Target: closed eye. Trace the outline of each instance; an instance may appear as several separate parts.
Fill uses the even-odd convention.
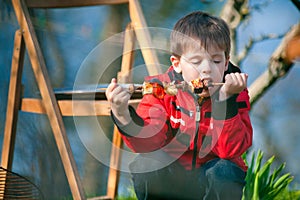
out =
[[[190,63],[194,64],[192,65],[200,65],[201,61],[195,61]]]

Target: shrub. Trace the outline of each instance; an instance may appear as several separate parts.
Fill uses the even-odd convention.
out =
[[[258,151],[257,155],[255,160],[255,152],[252,156],[251,163],[247,172],[246,179],[246,184],[244,188],[244,191],[242,199],[245,200],[263,200],[286,199],[300,199],[300,190],[296,191],[289,191],[288,186],[294,178],[289,174],[291,173],[282,174],[282,170],[285,168],[285,163],[281,164],[278,168],[275,168],[271,173],[271,166],[274,162],[275,156],[273,156],[269,159],[263,164],[262,162],[263,156],[263,151]]]

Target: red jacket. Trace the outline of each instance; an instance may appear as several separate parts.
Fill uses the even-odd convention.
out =
[[[233,161],[245,171],[248,170],[241,156],[252,144],[252,127],[248,113],[250,109],[249,97],[246,89],[238,95],[234,95],[225,101],[217,101],[214,96],[205,100],[199,104],[195,94],[180,90],[176,96],[165,95],[163,99],[157,98],[151,94],[144,95],[136,111],[130,106],[130,112],[133,119],[131,123],[125,126],[118,128],[127,146],[135,152],[144,153],[161,149],[179,161],[186,169],[198,168],[204,163],[212,159],[217,158],[227,159]],[[146,80],[155,82],[166,81],[182,81],[182,76],[174,71],[172,67],[166,73],[157,76],[147,77]],[[227,73],[240,71],[238,68],[230,64]]]

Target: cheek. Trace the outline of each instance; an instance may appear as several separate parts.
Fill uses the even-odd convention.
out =
[[[199,78],[199,74],[196,70],[192,68],[193,69],[186,70],[182,70],[182,75],[184,80],[188,82],[196,79]]]
[[[225,70],[226,69],[222,66],[219,66],[217,67],[213,70],[212,75],[213,75],[215,80],[222,81],[223,79],[224,74]]]

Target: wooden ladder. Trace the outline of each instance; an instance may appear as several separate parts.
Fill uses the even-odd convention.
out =
[[[12,169],[18,114],[20,110],[28,112],[47,114],[59,152],[69,185],[74,199],[86,199],[84,191],[68,139],[62,117],[67,116],[93,115],[106,116],[110,115],[109,111],[110,109],[107,100],[87,101],[79,101],[73,100],[61,101],[57,99],[51,85],[45,62],[29,13],[29,8],[63,8],[127,3],[129,8],[130,18],[131,20],[126,29],[123,51],[121,71],[118,74],[118,82],[122,83],[129,82],[132,78],[130,72],[132,68],[134,42],[137,41],[141,47],[147,47],[151,46],[151,41],[149,32],[145,28],[147,26],[138,0],[39,0],[12,0],[17,19],[20,29],[16,31],[14,41],[14,47],[12,60],[5,127],[2,150],[1,167],[10,170]],[[110,167],[107,185],[107,195],[93,198],[94,199],[114,199],[117,191],[119,173],[118,168],[121,156],[119,151],[122,144],[120,136],[115,126],[113,136],[113,145],[118,148],[112,148]],[[21,84],[24,56],[26,48],[28,54],[41,97],[41,99],[23,98],[21,94]],[[150,48],[141,48],[142,53],[149,75],[153,75],[161,73],[155,51]],[[73,113],[72,106],[74,104],[82,107],[82,112],[78,113]],[[130,104],[137,104],[140,100],[131,100]],[[95,108],[92,113],[89,111],[91,107]]]

